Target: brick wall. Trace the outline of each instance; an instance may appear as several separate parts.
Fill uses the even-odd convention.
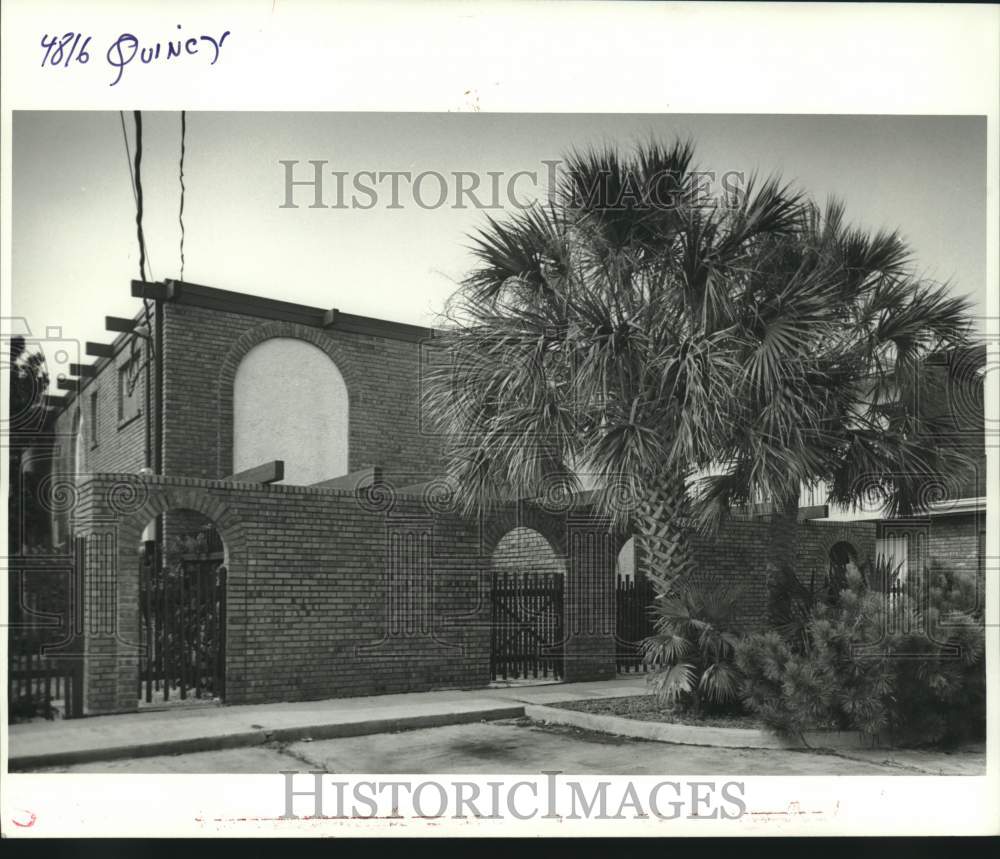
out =
[[[232,380],[241,358],[256,344],[272,336],[298,337],[316,345],[331,357],[346,381],[349,399],[349,471],[354,471],[374,464],[382,467],[387,478],[417,469],[434,474],[439,469],[441,453],[439,440],[421,433],[418,403],[421,344],[399,339],[307,326],[185,304],[166,303],[165,307],[164,360],[164,474],[215,479],[232,474]]]
[[[163,303],[163,474],[216,479],[232,474],[232,383],[241,358],[256,345],[271,337],[291,337],[311,342],[329,355],[344,377],[349,397],[349,471],[378,464],[389,481],[400,475],[397,486],[441,472],[441,440],[422,431],[419,407],[421,344],[411,336],[399,338],[389,334],[369,334],[277,320],[189,303],[169,301]],[[80,473],[138,471],[144,464],[145,414],[127,422],[119,421],[118,370],[130,359],[124,336],[117,339],[118,356],[99,366],[99,376],[89,380],[55,421],[59,437],[58,470],[73,473],[75,421],[82,420],[84,441]],[[92,442],[93,408],[91,395],[97,393],[97,442]],[[137,393],[144,412],[145,373],[141,375]]]
[[[56,418],[54,428],[55,443],[52,453],[52,473],[46,491],[48,495],[71,492],[77,475],[101,472],[137,472],[145,465],[146,447],[146,374],[144,370],[138,374],[134,391],[139,412],[119,419],[120,374],[130,361],[137,360],[142,363],[145,359],[145,350],[141,349],[136,360],[122,338],[115,341],[117,355],[99,365],[99,374],[94,378],[80,380],[86,384],[70,397],[70,402]],[[68,513],[65,505],[56,502],[48,505],[53,511],[53,536],[57,544],[65,545],[69,536]],[[76,444],[79,427],[80,444]]]
[[[226,544],[228,559],[226,700],[231,703],[296,700],[485,685],[489,679],[490,618],[489,571],[495,542],[511,528],[502,521],[493,529],[440,510],[429,512],[421,497],[366,495],[309,487],[245,485],[185,478],[138,478],[128,473],[85,476],[74,515],[76,531],[87,540],[86,591],[89,713],[134,709],[136,698],[137,628],[137,548],[143,526],[158,514],[171,510],[194,510],[212,519]],[[614,548],[604,523],[571,518],[573,539],[555,533],[554,546],[572,545],[568,566],[566,676],[592,679],[613,674],[611,581]],[[543,514],[535,524],[547,533],[566,521]],[[92,622],[102,617],[115,619],[111,629]]]
[[[226,701],[234,703],[308,699],[482,685],[488,682],[489,638],[488,557],[482,557],[479,531],[454,517],[427,516],[418,502],[398,498],[391,513],[367,506],[351,493],[283,486],[237,486],[216,481],[135,479],[127,475],[102,475],[84,479],[76,519],[77,528],[94,547],[111,538],[116,544],[116,609],[120,639],[135,640],[136,547],[142,525],[163,509],[198,510],[216,522],[229,552]],[[98,636],[89,637],[90,652],[106,660],[92,671],[88,707],[94,712],[135,707],[135,660],[128,647]],[[101,564],[96,555],[86,568],[91,609],[95,611]],[[126,505],[118,501],[117,522],[102,525],[122,485],[139,488]]]
[[[58,437],[57,468],[60,473],[72,474],[75,455],[75,432],[78,422],[82,429],[82,462],[76,463],[78,473],[136,471],[143,467],[146,441],[145,372],[140,372],[134,394],[138,399],[140,411],[129,419],[119,420],[119,374],[131,358],[129,349],[124,349],[104,367],[101,373],[76,395],[69,407],[60,414],[56,421],[56,432]]]
[[[767,585],[773,559],[769,524],[765,521],[734,519],[724,524],[714,535],[695,534],[692,538],[692,548],[698,571],[697,578],[702,581],[726,583],[739,592],[737,623],[748,631],[767,627]],[[874,556],[876,529],[875,522],[832,522],[809,520],[799,524],[798,573],[805,581],[814,571],[819,581],[828,571],[830,550],[836,543],[844,541],[852,545],[860,564]],[[620,574],[630,575],[634,568],[634,553],[630,551],[631,540],[621,554]]]
[[[930,520],[929,529],[929,553],[932,560],[944,567],[964,573],[970,577],[977,574],[982,575],[985,564],[985,540],[986,526],[985,511],[982,512],[935,517]]]
[[[718,534],[712,536],[696,535],[693,539],[693,548],[700,578],[709,581],[725,581],[737,588],[740,594],[737,622],[746,630],[759,630],[767,627],[767,585],[773,559],[769,524],[761,521],[733,520],[723,525]],[[806,580],[814,570],[818,577],[825,576],[829,567],[829,550],[836,542],[846,541],[852,545],[860,562],[874,556],[875,526],[874,522],[827,522],[811,520],[799,524],[798,575]]]

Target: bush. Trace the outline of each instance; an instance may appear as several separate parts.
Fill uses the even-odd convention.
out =
[[[819,597],[819,590],[814,573],[810,578],[808,584],[804,584],[789,567],[784,566],[773,571],[767,581],[767,614],[770,627],[774,630],[795,650],[801,652],[806,644],[806,628],[811,612]]]
[[[27,694],[23,694],[18,697],[10,699],[8,705],[8,720],[10,724],[29,722],[38,717],[48,720],[54,720],[57,714],[56,709],[42,698]]]
[[[669,706],[690,710],[697,715],[707,710],[723,712],[739,704],[740,675],[734,663],[735,650],[738,642],[735,619],[739,598],[738,592],[721,583],[694,583],[689,580],[669,584],[654,578],[657,594],[653,607],[655,633],[644,641],[642,647],[644,660],[653,668],[652,684],[659,699]]]
[[[735,662],[742,675],[741,695],[747,707],[758,714],[767,726],[780,733],[798,735],[811,728],[854,729],[876,739],[884,735],[894,744],[907,745],[956,741],[982,731],[985,716],[984,673],[981,659],[984,641],[982,615],[975,600],[975,584],[948,570],[928,570],[902,587],[870,588],[868,580],[887,580],[876,570],[862,571],[848,568],[844,587],[832,601],[814,600],[799,637],[785,638],[776,631],[748,636],[736,647]]]

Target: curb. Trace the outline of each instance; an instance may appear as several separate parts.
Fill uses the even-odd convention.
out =
[[[688,725],[637,720],[611,715],[597,714],[542,705],[526,704],[525,715],[536,720],[638,739],[677,744],[726,748],[749,748],[779,750],[797,750],[856,749],[871,748],[871,744],[856,734],[837,732],[807,732],[807,745],[795,739],[783,738],[766,730]]]
[[[8,760],[8,771],[12,772],[49,767],[167,755],[186,754],[262,745],[272,742],[293,742],[308,738],[319,740],[378,734],[502,719],[518,718],[525,715],[525,706],[516,705],[453,713],[433,714],[405,717],[268,729],[138,744],[74,750],[23,756],[11,756]]]

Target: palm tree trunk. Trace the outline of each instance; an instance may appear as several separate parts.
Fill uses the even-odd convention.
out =
[[[691,518],[684,474],[660,474],[646,481],[646,495],[636,511],[635,572],[637,581],[650,576],[669,582],[679,577],[688,577],[693,573],[695,566],[690,538]]]

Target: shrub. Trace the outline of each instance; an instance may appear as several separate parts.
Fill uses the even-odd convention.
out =
[[[654,578],[657,594],[653,607],[655,633],[642,643],[643,657],[653,670],[652,683],[656,696],[667,705],[688,709],[699,715],[707,708],[718,711],[739,702],[740,675],[733,660],[738,639],[735,620],[739,593],[722,583],[697,583],[687,580],[670,584]]]
[[[805,631],[812,609],[820,595],[814,573],[810,578],[807,584],[802,582],[791,568],[783,566],[772,571],[767,583],[767,615],[770,626],[797,652],[801,652],[806,644],[806,635]]]
[[[42,698],[34,696],[28,693],[9,700],[8,707],[8,722],[14,724],[31,721],[35,718],[42,717],[47,720],[54,720],[57,714],[56,709]]]
[[[982,615],[975,601],[975,584],[948,570],[927,570],[901,588],[871,588],[862,570],[849,568],[844,587],[833,602],[814,600],[802,631],[801,648],[775,631],[748,636],[736,649],[735,662],[742,675],[741,694],[745,704],[771,728],[781,733],[801,735],[807,728],[833,728],[859,731],[874,738],[886,734],[894,744],[911,745],[960,739],[983,724],[984,680],[981,660],[984,638]],[[870,569],[868,579],[879,578]]]

